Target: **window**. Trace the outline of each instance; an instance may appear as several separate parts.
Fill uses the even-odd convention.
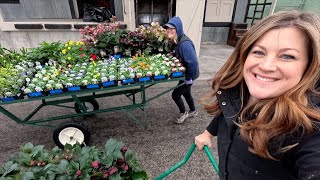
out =
[[[19,0],[0,0],[0,3],[6,3],[19,4],[20,3]]]

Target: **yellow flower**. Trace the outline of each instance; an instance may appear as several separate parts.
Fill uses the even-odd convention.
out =
[[[64,50],[63,48],[62,53],[65,54],[67,50],[65,48]]]
[[[68,50],[72,49],[70,48],[72,47],[68,47]]]
[[[73,58],[69,57],[66,59],[70,60]]]
[[[57,70],[54,71],[54,76],[58,76],[58,74],[59,74]]]
[[[74,43],[74,41],[69,41],[69,45],[73,45]]]
[[[48,74],[46,77],[49,81],[50,77]]]
[[[66,42],[65,47],[68,47],[69,44],[67,43]]]
[[[79,41],[77,41],[76,43],[77,47],[79,45]]]
[[[84,42],[80,42],[81,45],[84,45]]]

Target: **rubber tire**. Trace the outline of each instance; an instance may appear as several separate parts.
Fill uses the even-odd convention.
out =
[[[99,103],[95,100],[97,99],[89,99],[82,102],[83,103],[90,103],[93,107],[93,111],[98,110],[99,110]],[[82,113],[80,109],[79,108],[77,103],[75,103],[74,107],[76,112],[78,113]],[[89,115],[84,115],[87,117],[91,117],[95,115],[96,114],[93,114]]]
[[[87,145],[89,144],[90,138],[90,132],[88,128],[82,124],[78,122],[66,122],[68,123],[63,123],[56,128],[53,132],[53,139],[56,145],[62,149],[64,149],[64,144],[60,141],[59,136],[61,132],[67,128],[74,128],[82,132],[84,138],[83,142],[79,142],[82,146]]]

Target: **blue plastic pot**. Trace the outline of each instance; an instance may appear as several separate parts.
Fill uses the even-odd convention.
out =
[[[121,81],[123,85],[124,84],[130,84],[135,83],[134,79],[132,78],[128,79],[126,79]]]
[[[146,82],[151,80],[151,78],[146,76],[147,77],[143,77],[139,78],[139,82]]]
[[[174,77],[182,77],[184,73],[182,72],[173,72],[171,76]]]
[[[62,89],[56,89],[54,90],[49,90],[49,93],[52,94],[61,94],[63,92]]]
[[[88,90],[89,89],[98,89],[99,87],[99,85],[97,84],[91,84],[86,86]]]
[[[67,87],[68,91],[73,92],[80,91],[81,90],[80,86],[73,86],[75,87],[69,87],[68,88]]]
[[[156,75],[158,76],[154,76],[154,80],[161,80],[166,78],[165,75]]]
[[[116,85],[115,81],[106,81],[108,82],[104,82],[102,83],[103,87],[107,87],[114,86]]]
[[[7,102],[12,101],[18,98],[16,97],[18,96],[14,96],[12,97],[3,98],[1,99],[3,102]]]
[[[42,96],[42,92],[34,92],[26,94],[30,97],[37,97]]]

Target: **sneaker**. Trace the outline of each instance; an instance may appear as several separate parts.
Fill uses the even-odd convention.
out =
[[[198,115],[198,111],[196,110],[194,111],[189,111],[188,115],[190,116],[188,117],[196,117]]]
[[[186,113],[180,113],[180,117],[177,119],[175,123],[178,124],[182,124],[189,116],[188,111],[184,112]]]

